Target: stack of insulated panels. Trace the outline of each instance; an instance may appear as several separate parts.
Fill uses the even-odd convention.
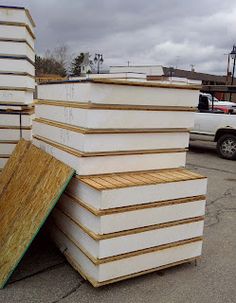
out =
[[[27,140],[32,140],[32,121],[34,117],[34,108],[29,106],[4,106],[0,111],[0,171],[4,167],[19,140],[23,138]]]
[[[45,84],[38,87],[38,100],[36,104],[36,118],[33,123],[34,136],[33,140],[34,144],[73,167],[77,172],[59,203],[53,214],[51,232],[53,238],[73,266],[95,286],[99,286],[198,258],[201,254],[203,227],[205,208],[206,178],[184,169],[189,138],[189,129],[193,126],[195,109],[199,92],[197,87],[165,85],[156,83],[99,79],[85,82],[69,82]]]
[[[35,82],[34,78],[35,74],[34,61],[35,61],[34,42],[35,38],[34,33],[34,29],[35,25],[28,10],[21,7],[0,6],[0,119],[0,170],[3,168],[19,139],[24,138],[28,140],[32,140],[32,136],[33,100],[33,93],[35,86]]]

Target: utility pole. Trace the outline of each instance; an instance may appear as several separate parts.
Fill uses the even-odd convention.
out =
[[[233,68],[231,81],[231,85],[235,84],[234,83],[234,77],[235,69],[236,53],[236,46],[234,45],[233,44],[233,48],[230,54],[232,59],[233,59]],[[232,99],[232,93],[230,93],[229,101],[233,100]]]

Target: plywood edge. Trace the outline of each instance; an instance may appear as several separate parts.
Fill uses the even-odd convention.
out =
[[[33,94],[34,90],[33,88],[21,87],[11,87],[2,86],[0,87],[0,91],[2,90],[6,91],[4,90],[9,91],[16,91],[31,92],[32,92]],[[1,101],[0,104],[12,104],[12,102],[7,102]],[[19,105],[23,105],[25,103],[21,102],[23,103],[19,103]],[[16,105],[18,104],[17,102]]]
[[[0,158],[4,159],[5,158],[10,158],[11,155],[9,154],[0,154]]]
[[[149,81],[145,82],[122,80],[106,79],[103,78],[99,79],[90,79],[90,82],[94,83],[103,84],[123,85],[134,86],[149,87],[166,88],[171,89],[190,90],[200,90],[201,88],[201,86],[193,85],[184,85],[168,84],[158,83]]]
[[[73,199],[74,202],[78,204],[85,209],[90,212],[94,215],[99,217],[102,216],[133,211],[152,208],[161,207],[171,205],[181,204],[186,203],[195,202],[199,201],[206,200],[206,196],[202,195],[198,196],[187,197],[178,199],[167,200],[163,201],[157,201],[148,203],[144,203],[113,208],[107,209],[97,209],[82,201],[79,198],[72,194],[67,191],[66,190],[65,195],[72,199]]]
[[[88,228],[83,225],[80,221],[72,217],[69,213],[64,210],[59,206],[57,206],[56,210],[60,212],[64,215],[71,221],[73,222],[94,240],[97,241],[116,238],[126,236],[142,233],[155,230],[166,228],[173,227],[181,225],[185,225],[194,223],[204,221],[204,216],[194,217],[186,219],[181,220],[177,220],[163,223],[157,224],[126,230],[111,233],[105,234],[97,234],[92,231]]]
[[[0,107],[0,115],[16,115],[29,116],[34,114],[35,112],[34,113],[34,108],[26,109],[19,110],[15,110],[10,108],[4,109],[2,110]]]
[[[159,271],[173,267],[183,264],[190,263],[201,259],[201,256],[190,258],[175,262],[170,263],[165,265],[150,269],[127,275],[112,279],[101,282],[99,282],[95,280],[84,272],[80,265],[78,263],[69,252],[67,250],[63,253],[67,260],[75,270],[79,272],[79,274],[85,279],[83,280],[87,280],[96,288],[101,287],[107,285],[118,282],[137,277],[147,274],[153,273]]]
[[[151,253],[171,248],[177,247],[183,245],[189,244],[191,243],[203,241],[203,237],[196,237],[179,241],[173,242],[166,244],[161,245],[140,250],[122,254],[118,255],[99,259],[94,257],[75,240],[72,236],[67,234],[66,232],[61,230],[61,229],[54,221],[53,223],[60,232],[79,249],[94,265],[98,265],[112,262],[137,256]]]
[[[41,118],[35,118],[34,121],[39,123],[48,125],[67,130],[79,133],[86,134],[120,134],[125,133],[123,134],[130,133],[175,133],[190,132],[190,130],[186,128],[161,128],[163,129],[158,128],[152,129],[154,128],[131,129],[100,129],[95,129],[87,128],[76,126],[69,124],[55,121],[47,119]]]
[[[76,102],[68,101],[49,100],[41,99],[37,99],[36,102],[37,105],[42,105],[55,106],[72,108],[93,109],[97,109],[118,110],[132,110],[153,111],[172,111],[177,112],[175,111],[186,112],[195,112],[198,110],[194,107],[180,106],[162,106],[148,105],[144,105],[114,104],[108,104],[100,103],[86,102],[74,101]]]
[[[14,130],[32,130],[32,126],[0,126],[0,131],[1,129]]]
[[[187,152],[188,149],[181,148],[175,149],[168,149],[148,150],[141,150],[125,151],[105,152],[82,152],[62,144],[53,141],[41,136],[35,135],[34,134],[33,138],[46,143],[57,148],[73,155],[77,157],[94,157],[115,156],[132,155],[149,154],[153,154],[174,153],[182,153]]]
[[[0,101],[0,111],[3,112],[17,112],[21,113],[26,112],[34,112],[34,110],[35,108],[33,103],[29,104],[19,103],[14,103],[10,102]],[[1,91],[1,87],[0,89]]]
[[[19,22],[2,21],[1,21],[0,20],[0,25],[11,26],[21,27],[25,27],[32,38],[34,41],[36,38],[36,37],[29,25],[27,23]]]
[[[127,175],[125,174],[133,175],[145,173],[154,173],[163,172],[161,173],[168,172],[188,172],[193,173],[196,177],[196,179],[207,179],[207,177],[197,173],[190,171],[190,170],[183,167],[178,167],[180,168],[167,168],[148,170],[136,171],[126,172],[108,173],[100,174],[96,174],[85,176],[75,175],[75,178],[82,181],[83,180],[88,178],[99,177],[99,176],[101,177],[106,176],[104,177],[120,176]],[[122,186],[125,187],[127,186]],[[163,183],[165,183],[164,181]],[[94,188],[96,188],[95,186]]]
[[[36,25],[31,15],[29,10],[27,9],[25,9],[26,14],[28,18],[30,21],[31,24],[35,29]]]
[[[0,140],[0,144],[17,144],[19,141],[20,140]]]

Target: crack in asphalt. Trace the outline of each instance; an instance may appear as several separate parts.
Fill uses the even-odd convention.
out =
[[[56,300],[51,302],[52,303],[57,303],[65,299],[71,295],[72,294],[76,292],[85,282],[85,280],[82,281],[76,286],[69,291],[61,297],[60,298]]]
[[[227,212],[228,213],[232,212],[236,212],[236,207],[224,207],[224,206],[221,201],[226,198],[231,197],[236,197],[236,195],[232,193],[232,192],[234,188],[233,187],[231,188],[227,188],[225,192],[221,195],[213,200],[208,202],[206,206],[206,221],[205,226],[207,227],[211,227],[217,224],[221,221],[221,215],[222,215]],[[218,205],[217,203],[218,201]]]
[[[23,277],[18,279],[13,280],[8,283],[8,285],[13,284],[20,281],[27,279],[39,274],[52,270],[56,268],[60,267],[60,266],[65,264],[65,261],[58,263],[45,268],[29,275]]]

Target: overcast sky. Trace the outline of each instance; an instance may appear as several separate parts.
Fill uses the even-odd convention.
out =
[[[4,0],[0,0],[0,5],[16,5],[28,7],[37,25],[36,32],[37,38],[36,49],[37,53],[42,54],[47,50],[63,44],[67,45],[71,53],[88,52],[92,54],[96,52],[103,53],[106,65],[126,65],[128,61],[133,65],[158,64],[186,69],[190,69],[192,63],[195,67],[196,71],[222,74],[226,72],[227,60],[226,53],[230,52],[234,43],[236,43],[236,0],[119,0]]]

